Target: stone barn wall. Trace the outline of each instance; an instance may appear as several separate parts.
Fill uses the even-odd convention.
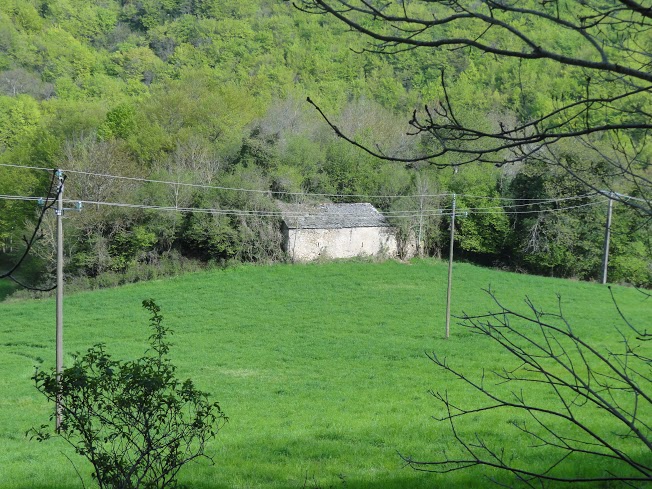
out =
[[[310,261],[321,258],[350,258],[360,256],[374,256],[397,257],[397,242],[392,228],[384,227],[365,227],[330,229],[290,229],[284,226],[284,248],[290,258],[294,261]]]
[[[394,229],[383,215],[369,203],[325,204],[289,204],[280,202],[279,207],[282,213],[284,241],[283,247],[292,261],[309,261],[321,258],[350,258],[360,256],[379,256],[389,258],[396,257],[398,253],[397,241]]]

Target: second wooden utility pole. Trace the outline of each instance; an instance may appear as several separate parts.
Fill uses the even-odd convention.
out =
[[[64,211],[63,206],[64,176],[61,170],[57,170],[56,175],[59,180],[59,185],[57,193],[56,222],[57,220],[57,265],[56,312],[56,376],[57,384],[60,384],[63,367],[63,226],[62,219]],[[60,431],[62,413],[61,402],[61,395],[57,392],[56,401],[56,431]]]
[[[456,195],[453,194],[451,219],[450,230],[449,260],[448,273],[447,301],[446,306],[446,338],[450,337],[450,305],[451,301],[452,279],[453,252],[456,206]]]
[[[607,219],[606,223],[604,244],[602,266],[602,272],[601,283],[605,285],[607,281],[608,267],[608,262],[610,239],[611,227],[612,219],[613,199],[614,195],[612,191],[609,196]]]

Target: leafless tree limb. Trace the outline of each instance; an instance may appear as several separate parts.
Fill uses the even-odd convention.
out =
[[[462,323],[469,331],[489,339],[511,358],[500,371],[480,373],[479,379],[450,364],[448,360],[433,353],[428,357],[435,365],[476,392],[482,401],[466,406],[454,402],[446,391],[431,393],[443,408],[443,414],[436,419],[447,422],[460,449],[458,454],[443,453],[439,460],[430,461],[404,457],[405,462],[416,470],[443,473],[476,467],[489,467],[510,473],[527,486],[540,486],[550,482],[621,483],[638,487],[652,482],[652,426],[649,421],[652,410],[652,365],[645,331],[626,321],[628,327],[637,337],[633,339],[619,331],[623,351],[613,352],[588,343],[575,333],[563,313],[560,299],[558,313],[543,312],[527,299],[528,313],[523,313],[503,306],[492,292],[488,291],[495,302],[496,312],[472,316],[462,315]],[[513,447],[500,446],[500,442],[489,441],[479,433],[468,433],[469,420],[477,425],[484,415],[489,419],[507,419],[515,434],[509,438],[520,447],[541,452],[542,468],[533,469],[513,458]],[[574,469],[579,463],[596,469],[579,475]]]
[[[453,153],[459,160],[458,164],[481,162],[502,165],[536,157],[563,139],[575,139],[594,149],[599,156],[605,156],[600,142],[611,139],[613,154],[607,156],[615,174],[623,177],[645,201],[638,209],[652,215],[652,184],[646,168],[649,164],[641,149],[648,144],[652,120],[649,107],[652,90],[652,54],[649,43],[652,28],[651,7],[633,0],[601,2],[597,0],[522,2],[498,0],[418,0],[414,2],[369,0],[295,0],[294,5],[305,12],[330,15],[371,41],[366,51],[382,54],[392,54],[411,49],[468,49],[502,58],[518,59],[525,63],[534,63],[544,60],[566,67],[572,75],[585,79],[585,92],[562,102],[559,107],[535,118],[513,123],[500,122],[498,130],[485,130],[458,118],[442,72],[443,99],[414,113],[410,122],[414,135],[427,136],[432,143],[432,150],[410,158],[400,158],[385,155],[342,131],[309,99],[338,136],[376,157],[410,165],[425,161],[441,166],[441,156]],[[541,32],[562,32],[573,39],[577,46],[571,53],[553,40],[537,34]]]

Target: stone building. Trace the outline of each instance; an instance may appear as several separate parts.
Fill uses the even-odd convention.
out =
[[[394,231],[384,216],[368,203],[356,203],[354,204],[281,204],[283,219],[282,229],[283,235],[283,248],[292,260],[301,262],[314,260],[320,258],[349,258],[359,256],[376,256],[393,257],[397,256],[397,243]]]

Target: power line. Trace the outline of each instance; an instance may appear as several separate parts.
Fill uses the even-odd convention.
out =
[[[590,193],[568,197],[542,199],[539,201],[520,204],[510,204],[485,207],[471,207],[461,208],[465,211],[469,212],[473,211],[493,209],[502,210],[506,208],[513,208],[530,207],[535,205],[554,204],[562,202],[567,202],[573,200],[581,200],[589,198],[600,194],[596,193]],[[462,194],[456,194],[457,197],[469,197]],[[493,199],[493,197],[473,197],[476,198]],[[496,198],[496,200],[508,200],[501,198]],[[509,199],[512,200],[519,201],[522,199]]]
[[[179,182],[165,180],[151,179],[136,177],[128,177],[106,174],[102,174],[77,170],[63,170],[69,173],[74,173],[83,175],[142,182],[145,183],[155,183],[176,186],[217,190],[236,191],[250,193],[307,197],[320,197],[351,198],[355,197],[364,198],[390,198],[394,199],[403,198],[423,198],[450,197],[453,193],[425,194],[409,195],[355,194],[316,193],[280,191],[241,188]],[[585,198],[599,193],[593,191],[592,193],[571,197],[540,199],[521,199],[501,197],[473,196],[474,195],[457,194],[459,197],[484,199],[528,201],[534,203],[541,203],[561,201],[579,198]]]
[[[589,192],[589,193],[566,197],[550,198],[523,198],[511,197],[489,196],[481,196],[465,194],[456,194],[457,197],[463,197],[469,199],[482,199],[489,200],[510,201],[529,202],[522,205],[529,205],[541,203],[546,203],[559,202],[569,200],[588,198],[597,195],[601,195],[601,192]]]
[[[123,208],[186,213],[202,213],[206,214],[263,217],[301,217],[310,213],[297,211],[286,212],[271,210],[258,210],[207,208],[151,205],[101,201],[65,199],[65,203],[76,203],[81,202],[82,204]],[[493,206],[484,208],[480,207],[465,209],[461,209],[462,212],[478,215],[503,214],[509,215],[532,214],[559,212],[597,205],[604,199],[576,205],[544,209],[508,210],[504,207]],[[424,210],[390,211],[381,213],[386,217],[405,218],[425,216],[450,216],[450,208],[430,208]],[[38,201],[39,197],[0,194],[0,199],[13,200]],[[341,212],[334,212],[341,216],[352,215],[344,208]],[[509,208],[531,206],[535,204],[505,206]],[[552,201],[548,203],[555,203],[558,201]]]
[[[13,281],[22,287],[31,290],[45,292],[54,290],[55,287],[45,289],[29,286],[23,283],[14,276],[15,273],[20,267],[29,254],[33,245],[38,238],[38,234],[46,212],[54,206],[59,198],[63,189],[62,184],[58,187],[56,197],[49,203],[49,193],[51,193],[57,174],[53,172],[48,194],[44,200],[43,206],[31,237],[28,241],[25,237],[26,247],[23,253],[17,262],[12,266],[10,270],[4,273],[0,273],[0,279],[7,278]],[[13,199],[16,200],[40,200],[39,198],[27,197],[20,199]]]
[[[7,200],[11,200],[32,201],[38,201],[42,199],[42,197],[16,196],[18,195],[4,195],[0,194],[0,199]]]
[[[144,182],[147,183],[156,183],[177,186],[218,190],[236,191],[263,194],[311,197],[324,197],[347,198],[355,197],[374,198],[421,198],[450,197],[453,193],[425,194],[408,195],[358,194],[313,193],[301,192],[294,192],[239,188],[235,187],[229,187],[200,184],[195,184],[163,180],[132,177],[127,177],[74,170],[64,170],[70,173],[75,173],[84,175]],[[505,201],[509,200],[514,201],[526,201],[534,203],[539,203],[556,202],[568,200],[586,198],[598,194],[598,192],[593,192],[577,196],[558,198],[536,199],[523,199],[500,197],[477,196],[462,194],[458,194],[458,197],[488,199]]]
[[[18,168],[34,170],[40,170],[50,172],[54,170],[51,168],[37,167],[24,165],[10,164],[4,163],[0,163],[0,166],[3,167]]]
[[[505,214],[509,215],[528,214],[535,214],[548,213],[559,212],[581,208],[593,206],[597,205],[604,201],[604,199],[600,200],[602,201],[597,201],[571,206],[562,207],[550,209],[543,209],[524,211],[507,211],[483,212],[481,209],[474,211],[469,212],[469,214]]]
[[[317,193],[297,192],[251,189],[202,184],[197,184],[166,180],[154,179],[139,177],[131,177],[77,170],[63,169],[62,171],[66,173],[131,181],[146,183],[152,183],[194,188],[214,190],[236,191],[248,193],[295,196],[306,197],[324,197],[347,198],[357,197],[372,198],[397,198],[404,197],[404,195],[387,195],[353,194]],[[4,164],[0,164],[2,166],[17,168],[23,168],[35,170],[41,170],[52,171],[46,168]],[[433,194],[421,195],[424,197],[444,197],[452,195],[447,193],[445,194]]]
[[[62,169],[66,173],[146,183],[152,183],[183,187],[216,190],[234,191],[267,195],[281,195],[303,197],[366,198],[424,198],[451,197],[452,193],[406,195],[356,194],[316,193],[279,191],[230,187],[202,184],[197,184],[166,180],[144,178],[140,177],[131,177],[78,170],[70,170]],[[482,196],[463,194],[456,194],[458,198],[481,199],[507,201],[528,202],[532,204],[538,204],[560,202],[568,200],[581,199],[600,194],[600,192],[592,192],[575,196],[555,198],[515,198],[495,196]],[[0,163],[0,167],[22,168],[36,170],[53,171],[46,168]],[[527,204],[514,204],[518,205],[529,205]]]
[[[622,194],[620,193],[614,192],[614,195],[626,201],[632,200],[647,203],[650,201],[643,198],[639,198]]]

